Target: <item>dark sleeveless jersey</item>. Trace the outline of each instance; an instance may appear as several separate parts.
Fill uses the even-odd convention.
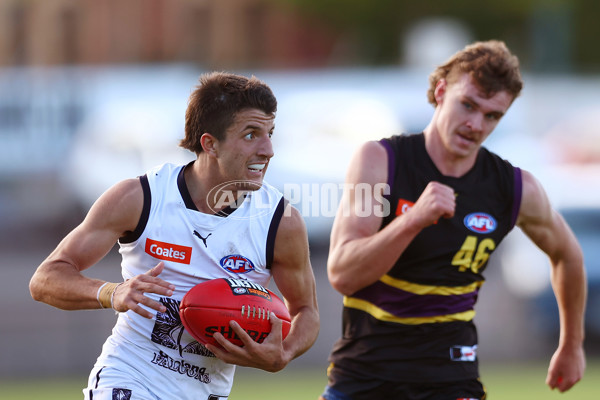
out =
[[[480,288],[484,281],[483,272],[490,256],[502,240],[514,226],[520,205],[522,184],[520,170],[486,149],[481,148],[473,168],[460,178],[448,177],[441,174],[426,151],[424,135],[420,134],[395,136],[381,141],[388,154],[388,174],[390,213],[383,218],[381,230],[396,217],[408,211],[432,180],[453,187],[456,197],[456,208],[454,218],[442,218],[419,233],[403,253],[389,272],[373,284],[344,299],[342,338],[337,341],[330,358],[333,365],[347,373],[400,382],[430,382],[451,381],[478,378],[476,329],[472,321],[475,314],[474,308]]]

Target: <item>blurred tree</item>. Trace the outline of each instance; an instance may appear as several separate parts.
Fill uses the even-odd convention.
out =
[[[600,47],[597,40],[600,36],[600,3],[596,0],[573,0],[573,34],[576,45],[573,51],[573,55],[579,70],[583,71],[598,72],[600,69]]]
[[[452,37],[452,32],[440,28],[443,24],[431,23],[428,29],[423,22],[445,22],[468,32],[469,40],[502,39],[519,55],[524,68],[538,72],[567,72],[600,71],[600,51],[596,43],[600,33],[600,0],[505,0],[501,2],[483,2],[479,0],[427,0],[419,2],[404,0],[151,0],[0,0],[0,65],[54,65],[69,64],[190,62],[212,68],[292,68],[373,65],[392,65],[405,62],[423,49],[439,58],[434,49],[443,48],[458,50],[459,41],[443,41]],[[419,38],[408,45],[407,38]]]
[[[413,24],[424,18],[454,18],[464,23],[472,32],[476,40],[498,39],[503,40],[518,54],[524,67],[537,71],[600,70],[600,51],[595,41],[600,35],[600,3],[596,0],[505,0],[501,2],[483,2],[476,0],[428,0],[420,2],[396,0],[382,0],[367,2],[363,0],[270,0],[274,2],[291,4],[300,12],[310,14],[314,18],[325,20],[341,32],[339,36],[353,38],[355,58],[366,64],[383,64],[394,63],[402,59],[402,38]]]

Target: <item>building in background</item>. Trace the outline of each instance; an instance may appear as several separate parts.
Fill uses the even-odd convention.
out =
[[[323,0],[1,0],[0,5],[0,66],[153,63],[187,62],[210,69],[289,68],[400,64],[414,56],[414,49],[406,46],[406,39],[423,20],[439,19],[462,24],[478,39],[498,38],[504,40],[521,58],[526,68],[546,72],[592,72],[600,69],[600,54],[597,50],[596,38],[600,35],[600,3],[595,0],[522,0],[518,2],[482,2],[473,0],[460,2],[433,0],[425,2]],[[443,42],[447,39],[430,27],[428,33]]]
[[[306,67],[323,66],[327,64],[335,43],[335,32],[317,20],[309,20],[279,2],[266,0],[65,0],[2,0],[0,4],[0,66],[32,65],[36,66],[157,63],[188,62],[208,68],[219,68]]]

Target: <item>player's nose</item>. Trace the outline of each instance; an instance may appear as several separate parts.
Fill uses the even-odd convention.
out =
[[[265,158],[269,159],[274,156],[274,151],[272,141],[270,137],[267,136],[261,139],[260,144],[258,148],[258,155]]]
[[[473,113],[469,119],[467,123],[467,126],[473,131],[477,132],[481,132],[483,129],[483,124],[484,116],[480,113]]]

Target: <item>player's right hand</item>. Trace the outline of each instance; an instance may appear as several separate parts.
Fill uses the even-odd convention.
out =
[[[423,228],[431,225],[435,223],[441,218],[450,218],[454,216],[456,205],[456,198],[454,189],[449,186],[438,182],[432,181],[427,185],[425,189],[411,209],[411,213],[413,213],[413,217],[418,219]]]
[[[219,343],[221,347],[210,344],[204,345],[217,357],[227,363],[247,367],[261,369],[270,372],[277,372],[281,370],[290,362],[293,357],[289,354],[287,354],[283,345],[282,326],[282,321],[272,312],[269,319],[271,326],[271,331],[262,343],[258,343],[251,338],[236,321],[230,321],[230,326],[243,343],[243,346],[238,346],[230,342],[219,332],[214,333],[213,337]]]
[[[143,294],[146,293],[153,293],[169,297],[173,294],[175,287],[174,285],[158,277],[164,268],[164,264],[161,260],[155,267],[144,273],[127,280],[118,286],[115,291],[113,297],[113,308],[119,312],[124,312],[131,310],[142,316],[151,319],[155,315],[140,305],[143,305],[159,312],[166,312],[166,307],[162,304]]]

